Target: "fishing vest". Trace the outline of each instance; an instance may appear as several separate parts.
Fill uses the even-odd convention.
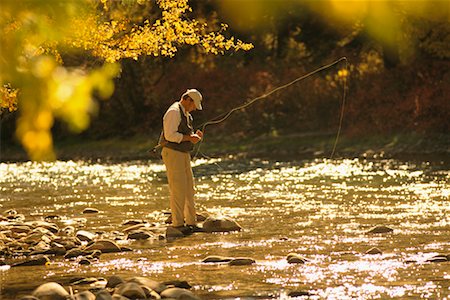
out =
[[[161,146],[169,148],[177,151],[184,152],[189,152],[193,150],[194,144],[189,141],[184,141],[180,143],[171,142],[166,140],[164,134],[164,128],[160,137],[159,142]],[[183,113],[182,109],[181,104],[178,104],[181,118],[181,121],[178,127],[178,132],[184,135],[191,135],[193,132],[192,117],[190,114],[187,118]]]

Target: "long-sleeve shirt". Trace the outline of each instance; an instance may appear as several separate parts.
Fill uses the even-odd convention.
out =
[[[188,120],[190,117],[190,113],[186,112],[183,106],[178,102],[174,102],[169,108],[166,112],[163,118],[163,122],[164,134],[165,139],[170,142],[181,143],[183,138],[183,134],[178,131],[181,120],[180,107],[183,114]]]

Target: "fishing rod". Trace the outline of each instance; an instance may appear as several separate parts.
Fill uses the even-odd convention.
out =
[[[342,57],[337,60],[333,62],[326,65],[320,67],[285,84],[275,88],[268,92],[264,94],[252,99],[245,103],[234,108],[229,111],[218,116],[200,125],[201,131],[204,132],[206,126],[217,124],[223,122],[230,117],[232,113],[246,108],[256,102],[265,98],[266,98],[276,92],[286,88],[298,82],[306,79],[320,72],[330,68],[344,61],[346,73],[344,77],[343,91],[342,102],[339,121],[339,125],[332,152],[330,159],[334,156],[341,130],[342,126],[345,105],[347,85],[346,81],[346,77],[348,73],[348,61],[346,57]],[[159,143],[150,151],[156,152],[160,148],[164,146]],[[199,154],[200,148],[203,139],[197,144],[199,144],[194,158]]]

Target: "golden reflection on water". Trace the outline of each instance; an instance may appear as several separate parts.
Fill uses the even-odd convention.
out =
[[[370,161],[355,159],[333,160],[322,159],[297,162],[274,162],[259,160],[203,160],[194,161],[195,169],[198,208],[215,215],[224,215],[236,219],[245,229],[238,233],[216,234],[198,234],[176,241],[123,241],[122,243],[136,251],[114,254],[104,254],[99,261],[87,267],[61,259],[54,261],[45,269],[31,268],[27,276],[38,282],[43,278],[54,280],[67,274],[105,277],[109,274],[121,274],[125,276],[147,276],[160,280],[183,279],[194,285],[194,292],[205,297],[240,297],[260,295],[287,299],[289,290],[305,290],[317,295],[311,298],[323,299],[426,298],[443,299],[450,296],[449,263],[432,264],[426,261],[435,255],[450,252],[450,172],[448,166],[428,163],[408,163],[391,160]],[[41,219],[49,215],[58,215],[60,227],[70,225],[90,231],[120,231],[126,227],[121,224],[128,219],[138,219],[162,225],[166,217],[162,212],[168,210],[167,187],[163,164],[143,161],[118,163],[82,162],[69,161],[49,163],[0,163],[0,207],[3,211],[14,208],[28,218]],[[213,265],[200,263],[208,255],[253,257],[257,264],[243,267],[231,267],[225,264]],[[20,283],[26,270],[8,269],[1,267],[2,280],[11,285]],[[394,229],[393,233],[385,235],[367,235],[367,230],[376,225],[386,225]],[[285,257],[293,251],[307,258],[306,264],[297,265],[289,264]],[[93,216],[81,214],[85,207],[96,207],[100,212]],[[378,247],[383,254],[373,255],[363,254],[371,247]]]

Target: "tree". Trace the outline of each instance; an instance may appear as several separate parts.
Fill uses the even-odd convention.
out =
[[[173,57],[180,47],[187,45],[201,47],[206,53],[221,54],[227,51],[250,50],[252,46],[232,37],[228,38],[224,35],[228,25],[222,24],[219,31],[211,31],[206,24],[187,17],[191,10],[187,0],[172,1],[168,0],[147,1],[143,0],[67,0],[63,1],[29,0],[22,1],[2,0],[0,4],[0,41],[1,45],[0,58],[0,77],[1,89],[0,108],[2,114],[17,109],[19,113],[16,135],[32,160],[47,160],[55,158],[51,130],[55,118],[61,118],[73,131],[81,131],[88,127],[91,115],[96,111],[97,107],[94,97],[107,98],[112,94],[114,87],[112,79],[120,73],[120,60],[126,58],[138,59],[145,56],[160,56]],[[89,65],[69,67],[65,65],[63,58],[65,53],[84,53],[97,59]],[[148,10],[147,17],[135,13],[136,10]]]

